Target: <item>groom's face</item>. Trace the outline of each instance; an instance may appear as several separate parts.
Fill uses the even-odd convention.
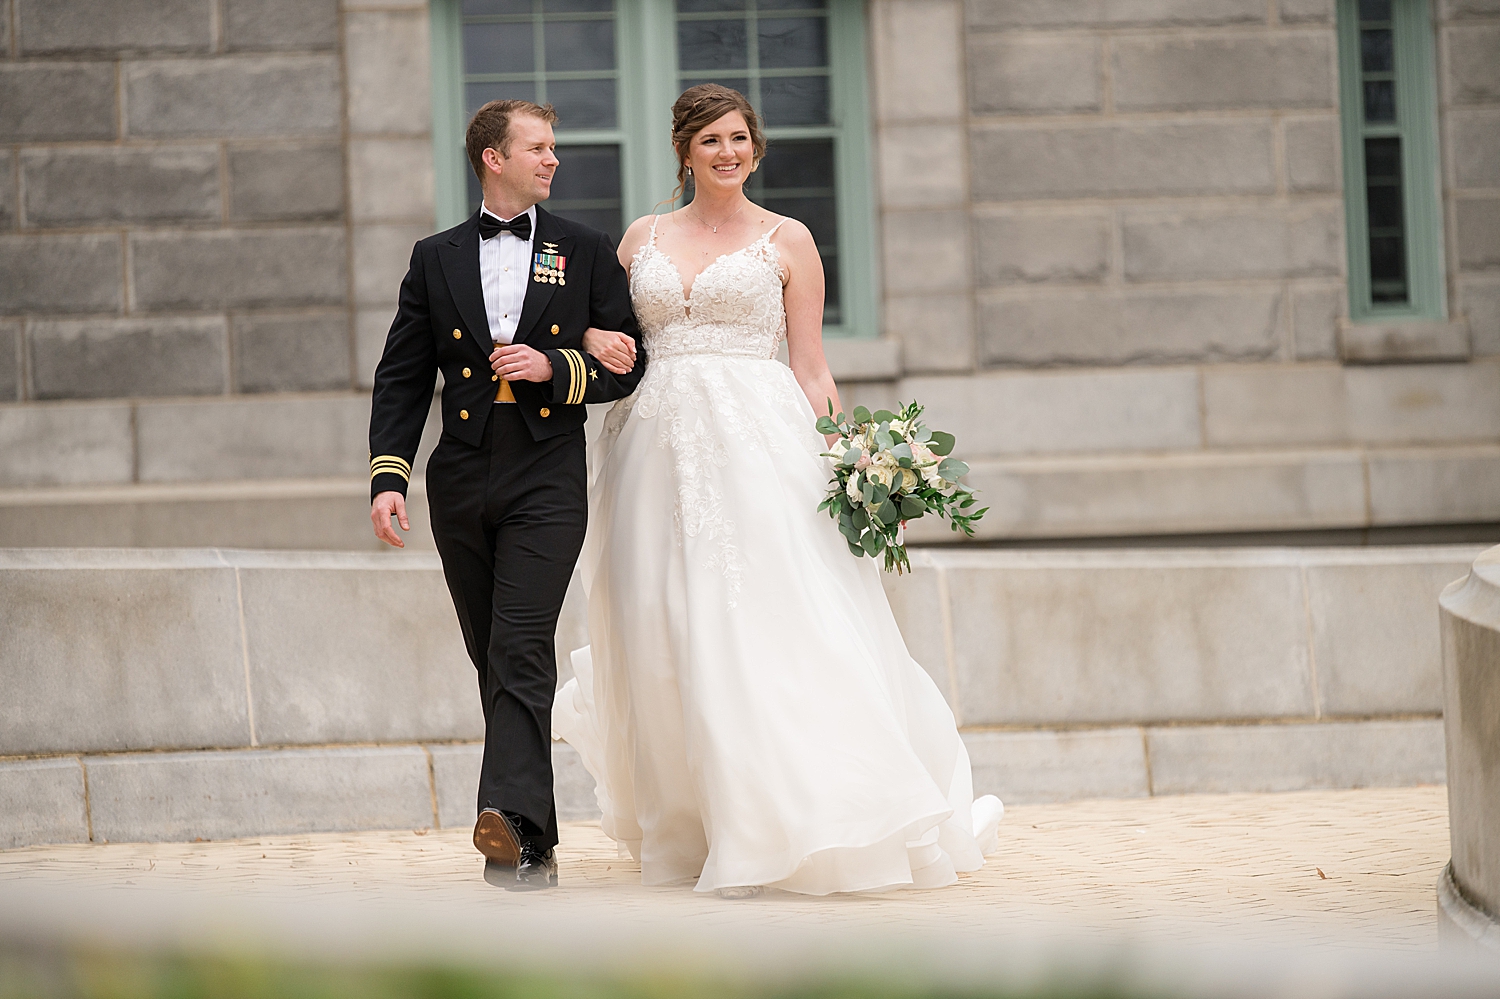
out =
[[[511,121],[509,131],[509,156],[502,156],[497,149],[485,150],[484,160],[491,169],[491,176],[508,203],[534,204],[550,197],[550,186],[559,161],[555,153],[556,144],[551,123],[530,115],[517,115]]]

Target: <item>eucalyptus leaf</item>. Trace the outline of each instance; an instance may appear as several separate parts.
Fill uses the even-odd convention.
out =
[[[860,490],[866,507],[871,506],[874,502],[875,489],[879,488],[878,484],[872,480],[866,480]]]
[[[870,412],[864,406],[858,406],[854,409],[852,418],[855,423],[861,424],[870,422],[871,418]]]
[[[891,450],[895,444],[895,436],[888,430],[879,430],[875,435],[875,443],[883,450]]]
[[[938,467],[939,474],[947,481],[956,481],[968,473],[970,469],[968,465],[960,460],[949,458],[942,462]]]
[[[950,454],[956,443],[955,437],[951,434],[939,431],[932,431],[929,449],[936,455],[945,456]]]
[[[876,511],[876,516],[882,524],[889,526],[895,523],[898,518],[897,507],[888,499],[880,505]]]
[[[906,496],[901,499],[900,508],[902,518],[908,520],[916,519],[924,515],[927,510],[927,504],[921,499],[914,496]]]
[[[838,429],[830,417],[819,417],[816,423],[816,428],[818,432],[826,435],[837,433]]]
[[[868,512],[863,509],[858,509],[852,514],[851,523],[854,528],[861,531],[870,526],[870,518]]]
[[[882,409],[875,412],[871,418],[878,423],[888,424],[896,419],[896,415],[887,410]]]
[[[848,497],[846,492],[841,491],[837,498],[840,510],[844,515],[852,514],[854,508],[853,504]]]
[[[862,453],[858,448],[851,448],[844,453],[840,461],[841,464],[852,467],[860,460]]]
[[[903,441],[890,448],[892,456],[907,463],[905,467],[909,467],[909,464],[913,457],[913,453],[909,444]]]
[[[847,542],[851,553],[857,557],[864,557],[866,553],[863,547],[859,544],[852,542]]]
[[[886,501],[890,493],[889,487],[877,482],[875,486],[874,494],[871,499],[871,505],[877,507]]]
[[[871,532],[866,534],[860,539],[864,552],[868,554],[872,557],[879,552],[883,544],[882,540],[878,534]]]

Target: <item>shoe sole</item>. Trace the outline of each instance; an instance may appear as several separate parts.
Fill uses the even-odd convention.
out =
[[[476,824],[473,837],[474,846],[487,860],[514,869],[519,861],[520,845],[508,823],[503,817],[493,812],[486,811],[480,815]]]
[[[514,892],[525,892],[543,890],[556,887],[558,883],[558,877],[556,873],[552,873],[545,884],[532,881],[515,881],[505,889]]]

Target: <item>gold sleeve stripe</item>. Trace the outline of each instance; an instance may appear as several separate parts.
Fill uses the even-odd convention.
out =
[[[411,465],[399,456],[391,455],[372,456],[371,463],[372,468],[378,464],[393,464],[398,466],[409,474],[411,470]]]
[[[566,356],[570,367],[571,382],[569,392],[566,398],[566,404],[573,405],[582,403],[586,390],[586,365],[580,352],[573,349],[565,349],[561,352]]]
[[[371,460],[371,481],[380,474],[395,474],[408,481],[410,480],[411,466],[406,461],[396,456],[385,455]]]

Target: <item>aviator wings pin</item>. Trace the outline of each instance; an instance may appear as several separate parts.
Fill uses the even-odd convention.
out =
[[[533,279],[540,283],[566,284],[565,276],[566,258],[557,254],[558,244],[543,242],[544,251],[535,253],[533,267]]]

